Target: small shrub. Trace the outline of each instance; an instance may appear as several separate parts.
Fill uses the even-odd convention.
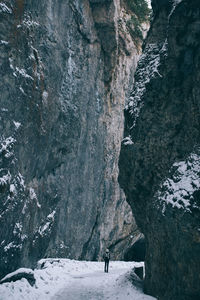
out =
[[[142,31],[141,24],[138,19],[137,17],[133,16],[131,16],[131,19],[127,21],[127,24],[126,24],[129,31],[129,32],[134,40],[134,41],[136,40],[140,41],[138,40],[143,40],[143,35]]]
[[[146,22],[150,19],[150,15],[151,11],[148,6],[147,2],[144,0],[125,0],[128,8],[133,14],[129,20],[127,22],[127,27],[132,37],[136,44],[137,47],[140,40],[141,42],[143,39],[143,33],[142,26],[141,28],[142,23]]]
[[[130,10],[136,15],[140,23],[147,21],[149,18],[151,10],[150,10],[146,1],[144,0],[126,0],[127,5]]]

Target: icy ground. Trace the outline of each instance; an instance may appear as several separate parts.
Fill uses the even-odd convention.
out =
[[[53,259],[55,260],[46,259],[39,261],[39,269],[34,269],[34,275],[36,279],[36,283],[32,288],[26,279],[22,279],[19,281],[8,283],[0,284],[0,300],[20,300],[24,299],[29,300],[97,300],[146,300],[155,299],[155,298],[145,295],[140,288],[132,285],[128,279],[130,273],[134,266],[141,266],[142,263],[113,261],[110,262],[109,273],[104,273],[104,262],[94,262],[78,261],[66,259]]]

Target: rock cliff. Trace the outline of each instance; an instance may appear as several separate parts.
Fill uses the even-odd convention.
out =
[[[20,266],[33,266],[40,257],[63,257],[94,260],[100,258],[105,247],[109,247],[113,253],[113,258],[123,258],[124,245],[131,245],[138,231],[123,192],[118,186],[118,159],[123,131],[123,110],[125,99],[133,82],[133,76],[139,56],[141,42],[133,38],[127,25],[132,13],[127,7],[126,1],[112,0],[105,1],[101,0],[5,0],[0,2],[0,24],[1,28],[0,39],[1,78],[0,137],[0,192],[1,196],[0,211],[0,261],[1,277],[6,273]]]
[[[125,110],[125,130],[119,162],[120,172],[119,181],[124,190],[135,216],[137,224],[146,237],[146,266],[145,291],[163,300],[190,300],[199,299],[200,295],[200,159],[200,120],[199,116],[200,98],[199,78],[200,74],[200,2],[193,0],[161,1],[153,0],[152,5],[154,12],[154,17],[136,73],[134,87],[129,98],[129,102]]]

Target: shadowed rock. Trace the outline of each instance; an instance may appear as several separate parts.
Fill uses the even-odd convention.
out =
[[[195,0],[169,1],[153,0],[154,18],[135,76],[135,84],[125,111],[125,141],[122,145],[119,163],[120,172],[119,181],[124,190],[136,218],[137,224],[145,236],[146,244],[145,278],[144,287],[146,292],[162,300],[188,300],[198,299],[200,292],[200,200],[199,196],[200,186],[200,120],[199,116],[200,98],[200,88],[199,84],[200,76],[200,2]]]
[[[134,270],[135,274],[142,280],[143,280],[143,276],[144,272],[143,271],[143,267],[135,267]]]
[[[131,246],[131,247],[127,249],[124,255],[124,260],[127,261],[137,261],[135,262],[145,261],[146,246],[145,245],[145,238],[143,237],[139,239]]]

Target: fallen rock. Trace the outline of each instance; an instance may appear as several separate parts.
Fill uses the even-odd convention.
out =
[[[6,283],[9,282],[14,282],[23,278],[27,279],[27,280],[32,287],[34,285],[36,281],[34,275],[34,273],[32,269],[22,268],[19,269],[7,275],[2,279],[1,278],[0,284]]]

